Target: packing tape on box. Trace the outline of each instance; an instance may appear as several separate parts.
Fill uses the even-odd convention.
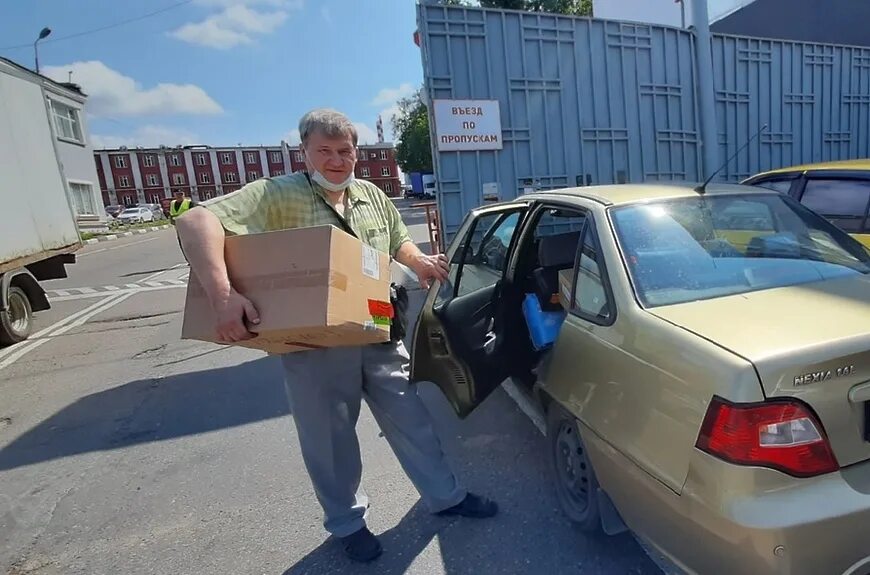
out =
[[[272,290],[302,287],[317,287],[326,285],[346,292],[348,283],[348,275],[326,268],[317,270],[306,270],[298,272],[271,274],[241,278],[232,280],[234,288],[241,293],[245,293],[255,290]],[[191,281],[189,287],[191,296],[202,297],[206,295],[204,290],[199,282]]]

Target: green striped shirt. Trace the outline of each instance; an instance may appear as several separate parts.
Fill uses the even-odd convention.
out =
[[[200,205],[216,215],[229,235],[238,235],[331,224],[343,230],[338,214],[326,203],[326,191],[314,182],[310,183],[303,172],[281,176],[259,179],[247,184],[237,191],[205,201]],[[355,180],[347,189],[348,204],[344,213],[344,218],[362,242],[394,257],[402,244],[411,240],[408,230],[393,202],[375,184],[362,180]]]

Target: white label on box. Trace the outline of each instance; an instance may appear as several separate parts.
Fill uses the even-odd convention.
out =
[[[362,257],[362,270],[363,274],[376,280],[380,280],[380,258],[377,250],[368,246],[363,246]]]

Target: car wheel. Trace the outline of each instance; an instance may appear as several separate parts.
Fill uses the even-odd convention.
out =
[[[27,339],[32,331],[33,323],[33,316],[31,304],[25,292],[16,285],[9,289],[7,310],[0,312],[0,344],[9,345],[21,342]]]
[[[547,435],[549,439],[549,452],[551,480],[554,486],[557,497],[564,513],[580,530],[592,532],[600,530],[600,518],[597,495],[598,483],[575,419],[554,403],[550,403],[547,416]]]

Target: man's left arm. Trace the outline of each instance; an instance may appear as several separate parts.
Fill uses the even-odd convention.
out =
[[[424,254],[412,240],[398,210],[390,199],[386,199],[387,216],[390,223],[390,242],[391,252],[395,260],[411,269],[416,274],[421,285],[424,289],[428,289],[434,280],[444,281],[448,279],[449,268],[446,257],[442,254],[430,255]]]

